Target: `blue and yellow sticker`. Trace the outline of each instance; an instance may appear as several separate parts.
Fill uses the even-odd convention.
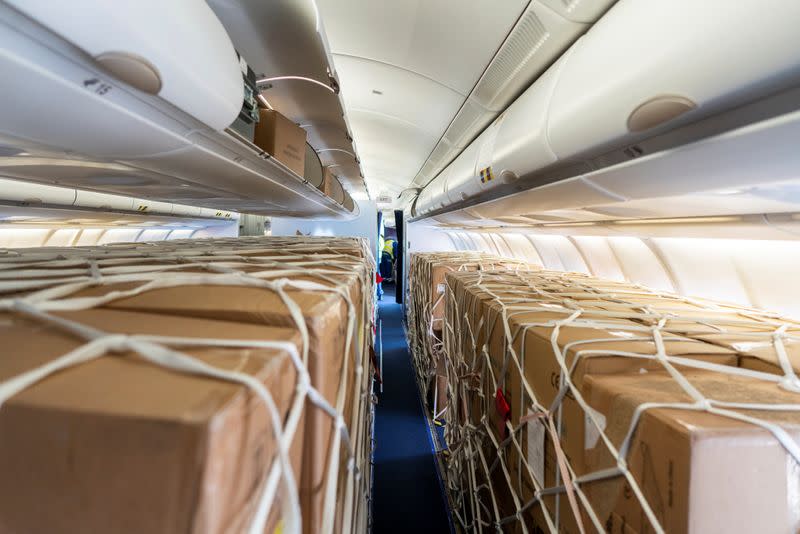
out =
[[[486,183],[494,179],[494,176],[491,167],[486,167],[480,171],[480,179],[481,183]]]

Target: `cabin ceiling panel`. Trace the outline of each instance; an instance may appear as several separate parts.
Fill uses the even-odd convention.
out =
[[[367,182],[374,193],[395,193],[409,186],[461,107],[527,4],[528,0],[508,0],[501,2],[486,0],[441,0],[437,1],[405,0],[401,2],[352,0],[319,0],[319,7],[326,30],[349,121]]]

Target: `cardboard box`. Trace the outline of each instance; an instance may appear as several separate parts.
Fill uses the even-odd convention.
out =
[[[307,135],[305,130],[275,110],[260,109],[260,121],[256,123],[254,143],[273,157],[282,163],[300,177],[304,176],[305,154],[305,147]]]
[[[626,460],[630,471],[666,532],[796,532],[800,527],[800,480],[798,464],[768,431],[755,425],[705,412],[659,408],[645,411],[636,429]],[[666,372],[589,377],[585,385],[592,408],[604,414],[607,422],[606,434],[618,448],[628,430],[634,408],[646,402],[690,403],[691,399]],[[797,395],[767,382],[704,371],[686,371],[685,376],[703,395],[720,401],[776,404],[797,402]],[[634,493],[621,476],[585,488],[601,522],[627,526],[634,532],[653,532],[652,527]],[[800,437],[800,415],[796,412],[760,411],[742,412],[779,425],[796,441]],[[602,443],[587,454],[589,469],[599,470],[617,463]]]
[[[412,324],[410,335],[411,346],[419,381],[432,413],[435,409],[438,415],[446,408],[448,403],[446,382],[449,370],[446,356],[441,356],[434,346],[442,344],[445,312],[447,301],[446,274],[452,272],[464,272],[520,269],[537,269],[537,267],[521,261],[473,251],[439,253],[412,253],[409,274],[409,286],[411,290],[411,296],[409,320]]]
[[[226,319],[242,323],[292,327],[296,323],[278,295],[270,290],[244,286],[182,285],[109,302],[104,308],[144,311],[150,313]],[[349,355],[344,350],[347,333],[347,306],[340,296],[332,292],[312,292],[286,288],[287,292],[300,307],[308,329],[310,342],[308,368],[312,384],[332,406],[336,406],[338,395],[345,395],[345,418],[348,423],[352,421],[356,392],[354,382],[356,378],[353,357],[358,339],[354,338]],[[315,532],[321,523],[325,482],[332,453],[333,419],[309,401],[307,405],[306,426],[305,432],[309,444],[304,455],[302,476],[299,482],[304,511],[308,511],[305,532]],[[359,279],[353,272],[338,276],[343,280],[342,287],[349,292],[353,303],[362,303]],[[75,296],[90,296],[121,288],[111,284],[82,292]],[[340,394],[340,387],[345,365],[345,358],[349,358],[347,382],[352,386]],[[321,282],[317,278],[310,276],[294,276],[295,280]],[[366,319],[360,316],[361,325]]]
[[[196,284],[185,278],[182,285],[145,292],[131,297],[114,299],[97,309],[102,312],[113,310],[135,311],[161,317],[178,317],[219,320],[256,328],[284,327],[296,330],[297,324],[275,291],[238,285],[215,285],[208,278],[214,264],[244,272],[258,273],[264,279],[290,278],[302,284],[310,282],[329,287],[331,291],[313,291],[286,286],[286,292],[300,307],[309,332],[309,355],[308,368],[312,383],[332,406],[340,403],[362,478],[369,478],[369,439],[367,426],[368,397],[361,393],[368,390],[371,373],[367,347],[370,341],[372,269],[369,251],[361,240],[349,238],[265,238],[199,241],[185,244],[171,242],[71,250],[68,254],[76,259],[62,260],[79,266],[78,273],[88,273],[85,258],[93,258],[107,276],[115,272],[151,272],[153,280],[172,275],[197,278]],[[316,532],[320,528],[325,484],[332,456],[333,420],[325,413],[308,401],[302,428],[308,438],[298,464],[303,466],[297,476],[306,532]],[[336,525],[344,525],[346,516],[364,515],[366,501],[353,489],[356,484],[346,466],[346,451],[340,449],[340,464],[334,469],[337,500]],[[73,294],[67,298],[100,296],[141,286],[145,281],[115,283],[107,279],[102,283]],[[353,318],[356,328],[349,353],[344,352],[349,310],[341,293],[347,294],[353,305]],[[41,267],[43,285],[51,285],[64,276]],[[363,360],[355,361],[357,351]],[[342,372],[346,362],[348,373]]]
[[[573,314],[577,308],[568,306],[565,299],[577,302],[585,291],[566,285],[560,290],[550,287],[551,296],[536,294],[544,288],[539,279],[543,273],[460,273],[447,273],[448,303],[446,318],[456,334],[445,340],[448,354],[459,368],[457,376],[478,375],[473,381],[462,380],[449,388],[457,393],[456,403],[467,407],[462,412],[449,412],[448,424],[477,426],[486,417],[488,430],[499,443],[507,438],[507,425],[517,430],[515,436],[520,447],[507,444],[500,456],[510,470],[511,486],[523,503],[532,500],[535,492],[531,474],[521,461],[524,456],[542,487],[552,487],[560,479],[550,429],[540,426],[534,431],[532,422],[520,427],[520,416],[532,414],[533,399],[522,386],[523,375],[537,401],[547,409],[552,406],[561,385],[562,369],[555,356],[554,345],[562,354],[574,385],[582,392],[588,380],[598,377],[659,372],[664,367],[654,359],[624,357],[615,353],[655,355],[656,347],[651,334],[640,322],[610,316],[602,307],[593,305],[580,313],[579,321],[561,325],[555,338],[555,325]],[[569,391],[553,413],[561,449],[577,477],[593,471],[586,454],[600,442],[600,431]],[[737,365],[737,352],[723,346],[664,332],[664,344],[668,355],[733,367]],[[547,496],[543,504],[562,532],[578,532],[577,523],[565,495]],[[526,519],[546,531],[542,507],[538,504],[526,511]],[[509,408],[508,415],[500,413],[495,402],[497,386]],[[512,348],[522,365],[522,373],[509,355]],[[594,415],[602,422],[608,415],[595,411]],[[595,325],[581,324],[582,320],[595,321]],[[514,510],[508,501],[501,508]],[[683,372],[690,368],[675,363]],[[486,453],[496,455],[488,445]]]
[[[325,167],[324,172],[324,178],[321,190],[327,196],[333,199],[340,204],[343,204],[345,199],[345,193],[341,183],[338,178],[333,173],[330,169],[330,167]]]
[[[102,532],[129,533],[219,532],[234,525],[245,526],[251,519],[253,501],[277,450],[264,404],[244,386],[216,379],[177,373],[157,366],[130,352],[110,355],[62,371],[28,387],[8,400],[0,411],[0,532]],[[107,332],[229,339],[267,339],[300,343],[295,329],[248,325],[223,321],[108,310],[89,310],[57,314]],[[9,349],[0,360],[0,382],[46,363],[82,345],[83,341],[55,327],[14,314],[0,314],[0,342]],[[271,393],[283,419],[287,416],[297,378],[288,353],[274,349],[193,348],[182,351],[221,369],[235,369],[258,378]],[[301,425],[292,444],[292,463],[299,474],[303,445],[303,429]],[[269,523],[277,525],[277,505]]]
[[[519,399],[522,389],[519,370],[513,362],[510,350],[514,351],[537,401],[545,407],[550,407],[561,387],[562,368],[554,354],[554,334],[556,322],[565,320],[576,311],[543,298],[539,299],[530,288],[520,288],[504,297],[499,291],[482,289],[478,284],[487,285],[486,276],[493,277],[491,284],[508,287],[510,281],[518,276],[495,272],[489,274],[449,273],[446,282],[453,290],[453,301],[462,305],[451,311],[453,322],[466,315],[470,323],[461,327],[463,352],[460,358],[473,359],[478,355],[471,346],[473,339],[478,352],[485,346],[489,356],[492,375],[499,384],[512,407],[512,420],[520,415],[516,407],[526,405],[531,398]],[[585,311],[574,322],[560,325],[555,342],[563,354],[566,367],[572,369],[571,381],[580,388],[585,375],[614,373],[663,368],[655,359],[626,357],[615,354],[620,352],[652,356],[657,352],[651,334],[635,322]],[[705,342],[676,335],[664,334],[664,342],[668,354],[726,365],[736,365],[736,355],[734,351]],[[593,326],[587,322],[594,322],[602,327]]]

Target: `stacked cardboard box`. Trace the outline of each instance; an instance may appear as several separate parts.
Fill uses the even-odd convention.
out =
[[[17,390],[0,409],[0,532],[100,531],[105,532],[239,532],[251,521],[264,488],[277,493],[267,521],[267,532],[286,527],[293,516],[285,506],[299,499],[304,532],[361,532],[366,528],[369,472],[370,368],[373,263],[365,242],[355,239],[255,238],[238,240],[194,240],[71,249],[26,251],[0,259],[0,302],[4,311],[0,326],[0,342],[15,349],[0,357],[0,384],[92,343],[114,354],[69,368]],[[166,346],[210,365],[256,378],[272,396],[278,411],[274,420],[247,384],[211,376],[192,376],[152,361]],[[275,427],[291,436],[289,447],[291,473],[298,487],[294,494],[287,493],[288,476],[275,470],[278,448],[274,439]],[[305,394],[306,373],[319,398]],[[331,411],[339,414],[347,434],[340,432]]]
[[[304,173],[307,133],[303,128],[278,112],[271,109],[260,109],[260,117],[255,126],[254,143],[299,176],[303,177]]]
[[[527,270],[537,268],[526,262],[475,251],[454,251],[450,252],[416,253],[411,255],[408,286],[410,291],[409,310],[409,339],[420,387],[434,417],[439,417],[447,407],[446,385],[447,367],[446,357],[441,350],[444,311],[445,275],[449,272],[468,272],[490,270]]]
[[[555,531],[572,533],[602,530],[621,533],[670,532],[797,531],[800,526],[800,462],[800,381],[796,381],[799,325],[759,311],[668,295],[624,283],[599,280],[580,274],[542,271],[448,272],[446,279],[444,349],[451,364],[448,374],[450,397],[446,433],[451,452],[446,478],[457,520],[465,531],[496,526],[507,532]]]

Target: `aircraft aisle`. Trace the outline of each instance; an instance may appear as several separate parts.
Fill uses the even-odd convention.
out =
[[[378,302],[383,332],[383,373],[385,384],[376,409],[373,501],[373,534],[380,534],[398,532],[429,533],[451,533],[447,510],[437,469],[427,422],[422,410],[402,322],[402,307],[387,296],[393,291],[389,286],[385,300]]]

